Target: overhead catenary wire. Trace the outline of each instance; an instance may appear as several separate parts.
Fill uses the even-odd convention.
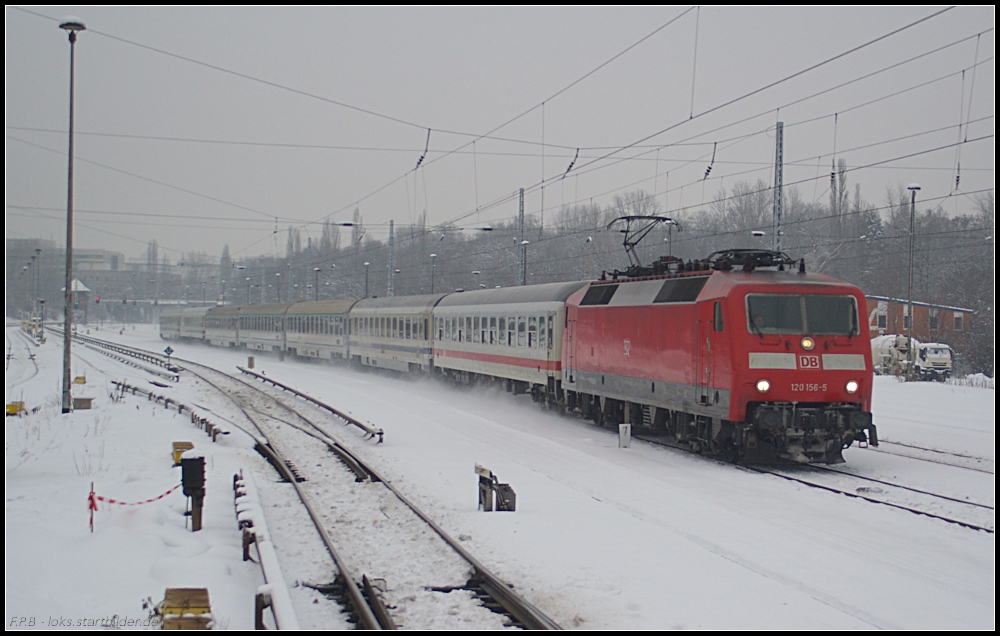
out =
[[[479,199],[478,186],[478,178],[477,181],[477,185],[476,183],[477,188],[476,199],[476,209],[479,210],[481,209],[481,206],[478,199]],[[425,172],[422,176],[425,186],[425,203],[426,201],[426,174]],[[308,223],[316,223],[314,222],[308,221],[301,219],[299,219],[295,221],[297,222]],[[551,144],[547,144],[543,143],[541,145],[543,149],[547,147],[552,147]],[[544,213],[546,209],[544,202],[540,211],[542,213]],[[692,116],[693,114],[693,99],[694,91],[692,90]],[[416,178],[415,176],[414,182],[415,190],[415,195],[416,193]],[[429,146],[425,146],[425,153],[429,150]],[[640,158],[636,157],[635,157],[631,159],[633,160],[637,160]],[[543,155],[544,157],[545,151],[546,150],[542,150]],[[475,159],[475,150],[473,151],[474,155],[474,161]],[[693,90],[693,77],[692,79],[692,88]],[[722,163],[720,160],[720,165],[722,165]],[[544,176],[544,169],[543,171],[543,178]],[[544,119],[543,121],[543,126],[544,124]],[[544,183],[543,186],[541,187],[544,187]],[[482,149],[479,150],[482,151]]]
[[[621,146],[590,161],[576,168],[578,174],[590,171],[584,168],[601,169],[605,166],[596,165],[624,150],[635,147],[653,138],[687,123],[693,119],[698,118],[759,93],[873,44],[939,15],[949,9],[944,9],[854,47],[800,71],[796,72],[704,111],[687,120],[683,120],[628,145]],[[975,36],[967,36],[948,44],[917,55],[864,76],[866,78],[945,49],[970,39]],[[743,118],[734,123],[722,125],[709,133],[771,113],[771,108],[755,115]],[[833,89],[824,89],[805,98],[801,98],[781,106],[783,108],[823,94]],[[856,78],[837,85],[835,88],[842,87],[853,83],[862,78]],[[527,193],[541,187],[539,182],[525,188]],[[708,133],[699,133],[683,141],[688,141]],[[464,214],[452,219],[453,221],[466,217]],[[913,88],[897,92],[892,95],[899,94]],[[925,82],[917,86],[929,84],[931,82]],[[657,146],[666,148],[669,144]],[[874,103],[876,99],[865,103]]]

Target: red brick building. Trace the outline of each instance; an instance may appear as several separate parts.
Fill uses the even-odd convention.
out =
[[[974,310],[914,301],[912,304],[914,317],[912,337],[922,342],[937,342],[947,344],[956,349],[963,348]],[[908,304],[906,300],[876,296],[866,296],[870,338],[887,334],[906,334],[909,325]]]

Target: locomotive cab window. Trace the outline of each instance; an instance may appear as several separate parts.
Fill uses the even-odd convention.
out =
[[[771,294],[751,294],[746,297],[747,319],[748,332],[756,334],[803,334],[855,336],[859,334],[859,325],[857,304],[854,296],[823,295]]]

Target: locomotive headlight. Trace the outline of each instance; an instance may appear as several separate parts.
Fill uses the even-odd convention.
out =
[[[768,392],[771,386],[769,381],[766,379],[761,379],[757,381],[755,386],[757,391],[760,393],[764,393]]]
[[[859,383],[855,380],[849,380],[845,386],[847,393],[852,394],[856,393],[859,388]]]
[[[801,346],[804,350],[808,351],[812,350],[815,346],[815,340],[807,336],[802,338],[801,342]]]

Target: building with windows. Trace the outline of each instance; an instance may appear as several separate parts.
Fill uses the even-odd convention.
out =
[[[913,316],[912,337],[922,342],[938,342],[950,345],[957,350],[963,348],[974,310],[970,309],[913,301]],[[866,296],[870,338],[888,334],[906,334],[910,324],[907,300],[877,296]]]

